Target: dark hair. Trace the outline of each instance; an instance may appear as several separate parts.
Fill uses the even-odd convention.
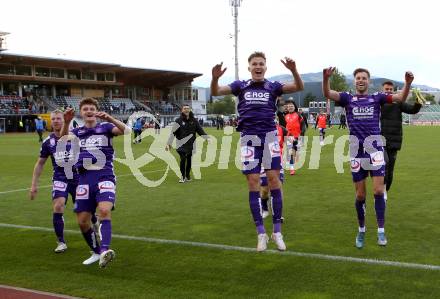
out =
[[[295,108],[294,112],[298,112],[298,107],[295,101],[291,100],[287,100],[286,102],[285,100],[285,104],[293,104]]]
[[[369,79],[370,77],[370,73],[367,69],[363,68],[358,68],[354,70],[353,75],[355,77],[357,73],[363,72],[367,73]]]
[[[386,85],[390,85],[394,87],[394,83],[393,82],[388,80],[389,81],[384,81],[382,84],[382,86]]]
[[[99,108],[98,107],[98,101],[96,99],[92,98],[84,98],[80,101],[79,108],[81,111],[82,106],[87,105],[94,105],[98,111]]]
[[[262,52],[255,51],[255,52],[251,54],[248,58],[248,63],[254,58],[259,57],[263,58],[266,62],[266,57],[264,53]]]

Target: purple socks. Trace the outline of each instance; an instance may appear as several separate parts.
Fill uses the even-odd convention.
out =
[[[59,242],[65,243],[64,236],[64,224],[63,213],[53,213],[53,225],[56,236]]]

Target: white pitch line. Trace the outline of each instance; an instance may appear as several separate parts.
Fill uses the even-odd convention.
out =
[[[282,255],[304,257],[314,259],[356,263],[404,268],[427,270],[440,271],[440,266],[436,265],[412,263],[393,261],[374,259],[332,255],[314,253],[310,253],[290,251],[286,251],[282,252],[274,250],[267,250],[263,253]],[[254,248],[236,246],[220,244],[213,244],[209,243],[188,241],[163,239],[113,234],[113,238],[138,241],[149,243],[168,244],[207,248],[217,249],[229,251],[235,251],[256,253],[256,249]],[[0,223],[0,227],[6,228],[27,229],[37,231],[42,231],[53,232],[53,228],[19,225],[14,224]],[[65,232],[76,234],[80,233],[79,231],[69,230],[65,230]]]

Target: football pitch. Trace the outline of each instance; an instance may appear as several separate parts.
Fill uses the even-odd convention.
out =
[[[40,147],[36,134],[0,134],[0,284],[89,298],[440,298],[440,205],[438,169],[440,165],[440,127],[405,127],[403,148],[398,155],[392,188],[388,195],[386,217],[387,247],[379,247],[376,242],[376,224],[371,181],[367,185],[366,245],[361,251],[354,247],[357,223],[349,164],[345,162],[343,175],[337,173],[334,164],[334,143],[322,147],[318,169],[309,169],[312,141],[305,150],[305,163],[295,176],[287,176],[284,184],[283,233],[287,248],[285,253],[276,252],[273,242],[269,243],[269,252],[256,253],[256,233],[249,209],[247,187],[244,177],[232,162],[239,134],[233,134],[231,162],[226,169],[220,169],[217,156],[214,165],[201,169],[202,179],[180,184],[175,174],[170,171],[165,181],[157,187],[149,188],[139,183],[126,165],[114,162],[117,175],[117,205],[113,215],[113,234],[112,247],[116,252],[116,259],[106,268],[100,269],[97,264],[85,267],[81,262],[89,256],[89,250],[80,233],[69,201],[65,212],[67,251],[62,254],[52,253],[57,243],[52,228],[51,191],[51,164],[47,160],[36,201],[30,201],[28,195],[33,169]],[[149,180],[159,180],[164,174],[166,165],[161,159],[155,159],[140,169]],[[136,158],[148,151],[153,138],[147,137],[141,144],[132,145]],[[113,139],[117,158],[124,158],[122,137]],[[334,135],[334,140],[348,132],[334,128],[327,131],[327,136]],[[217,137],[219,149],[223,132],[208,128],[207,133]],[[265,222],[267,231],[271,231],[271,220],[269,216]],[[309,128],[308,137],[317,136],[317,131]]]

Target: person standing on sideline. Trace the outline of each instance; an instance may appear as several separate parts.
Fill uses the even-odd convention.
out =
[[[166,151],[170,150],[174,138],[176,138],[176,149],[180,157],[180,165],[181,177],[178,183],[182,183],[191,181],[190,172],[191,170],[192,156],[195,151],[194,143],[196,138],[196,133],[206,139],[209,138],[195,117],[189,105],[183,105],[181,111],[180,117],[176,119],[165,149]]]
[[[397,152],[401,149],[403,136],[402,123],[402,113],[413,114],[417,114],[420,110],[423,104],[418,101],[413,104],[402,102],[385,103],[381,108],[381,134],[386,138],[385,153],[384,151],[386,165],[384,181],[385,187],[385,199],[387,199],[387,191],[389,191],[393,180],[394,168],[397,157]],[[382,92],[390,94],[394,93],[394,84],[390,81],[385,81],[382,85]]]
[[[39,142],[42,142],[43,140],[42,136],[43,136],[44,127],[44,123],[42,119],[39,117],[35,119],[35,123],[36,131],[38,134],[39,138]]]

